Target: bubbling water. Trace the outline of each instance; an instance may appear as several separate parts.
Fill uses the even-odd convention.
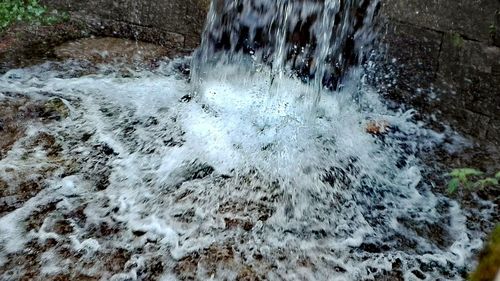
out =
[[[24,253],[29,241],[55,239],[57,245],[42,252],[41,276],[51,276],[72,270],[81,274],[112,280],[229,280],[250,278],[272,280],[461,280],[471,265],[468,261],[481,244],[481,235],[467,228],[465,214],[456,202],[433,192],[432,187],[422,179],[422,166],[416,154],[440,142],[444,136],[428,130],[413,120],[413,112],[389,110],[373,88],[366,84],[364,72],[359,66],[373,37],[371,24],[379,1],[355,0],[294,1],[278,0],[217,0],[212,2],[202,45],[193,56],[191,81],[176,72],[176,67],[186,61],[163,62],[156,71],[141,70],[123,77],[112,67],[107,66],[93,74],[78,74],[77,64],[47,64],[28,69],[12,70],[0,77],[0,101],[12,99],[17,95],[33,99],[61,98],[70,110],[70,116],[59,124],[29,124],[29,135],[18,141],[4,159],[0,159],[0,176],[7,179],[11,173],[27,174],[34,166],[44,170],[54,160],[41,150],[32,158],[21,157],[30,151],[29,139],[40,131],[53,133],[61,143],[62,163],[67,162],[71,172],[59,171],[46,180],[46,188],[17,209],[0,218],[0,266],[12,267],[9,258]],[[54,213],[46,217],[38,230],[27,230],[26,224],[33,212],[49,202],[57,202]],[[130,253],[122,267],[110,269],[94,260],[125,252]],[[63,213],[73,224],[71,235],[64,235],[51,230]],[[14,269],[2,274],[2,278],[19,279],[23,270]],[[488,204],[480,216],[488,218],[495,210]],[[336,87],[341,78],[343,87]]]
[[[387,109],[374,91],[363,83],[362,71],[353,69],[346,85],[340,92],[328,93],[313,107],[310,86],[290,77],[272,81],[271,70],[263,68],[250,74],[245,66],[221,65],[198,86],[198,99],[190,98],[192,86],[175,72],[175,62],[164,66],[165,72],[139,72],[132,77],[124,78],[108,72],[73,78],[65,73],[42,67],[7,72],[0,80],[3,100],[12,92],[30,97],[57,96],[72,106],[70,118],[47,129],[64,139],[63,156],[79,163],[78,171],[69,176],[51,178],[47,188],[20,208],[0,219],[0,262],[5,263],[7,256],[19,252],[30,239],[43,240],[56,237],[64,247],[85,255],[74,263],[73,269],[118,280],[150,278],[147,265],[154,259],[162,261],[164,281],[193,275],[195,279],[234,279],[244,273],[271,280],[291,279],[320,280],[365,280],[385,278],[397,269],[403,279],[414,280],[416,274],[430,280],[441,278],[461,280],[461,271],[468,269],[471,252],[480,247],[481,239],[465,227],[465,218],[457,203],[436,194],[422,181],[419,161],[413,156],[423,143],[438,142],[440,136],[427,131],[412,121],[412,112],[395,112]],[[60,213],[83,207],[87,222],[75,228],[69,241],[49,230],[57,218],[49,216],[39,231],[24,235],[24,222],[34,210],[54,200]],[[127,266],[116,273],[107,273],[100,263],[88,268],[91,258],[125,248],[134,253]],[[6,159],[0,160],[0,173],[7,175],[9,169],[29,169],[29,159],[19,158],[25,148],[18,144]],[[68,258],[51,249],[44,254],[45,274],[64,272]],[[383,135],[375,136],[366,132],[366,124],[372,120],[383,120],[392,127]],[[94,224],[104,222],[119,232],[103,237],[96,234]],[[108,186],[96,193],[92,178],[108,174]],[[79,141],[82,130],[93,132],[87,142]],[[99,153],[98,147],[106,147],[111,153]]]

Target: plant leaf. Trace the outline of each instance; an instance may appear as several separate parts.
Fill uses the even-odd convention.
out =
[[[497,179],[493,178],[485,178],[487,179],[480,180],[475,184],[477,184],[481,187],[494,186],[499,184],[499,181]]]
[[[460,185],[460,180],[458,178],[454,178],[451,180],[450,181],[448,185],[448,191],[449,193],[453,193],[457,190],[459,185]]]
[[[474,175],[481,175],[484,173],[476,169],[470,168],[460,168],[458,169],[453,169],[450,175],[454,177],[458,177],[463,175],[467,176]]]

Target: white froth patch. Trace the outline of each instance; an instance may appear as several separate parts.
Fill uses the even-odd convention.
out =
[[[203,160],[226,172],[236,168],[251,167],[289,182],[300,181],[303,177],[303,169],[325,167],[335,162],[334,158],[352,154],[362,157],[368,164],[373,148],[373,138],[365,132],[365,123],[368,116],[361,113],[351,99],[351,95],[348,91],[336,93],[323,93],[322,99],[316,108],[312,106],[315,93],[306,85],[294,79],[285,79],[277,81],[272,86],[270,75],[264,72],[243,79],[237,75],[230,75],[223,81],[214,79],[202,84],[200,102],[192,105],[183,121],[190,141],[195,149],[204,150],[199,152]],[[336,154],[324,153],[331,147],[320,142],[325,140],[335,141]]]

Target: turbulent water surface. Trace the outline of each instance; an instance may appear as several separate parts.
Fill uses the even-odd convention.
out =
[[[481,247],[483,235],[466,223],[466,214],[456,202],[433,192],[433,186],[422,178],[423,166],[416,156],[419,151],[431,149],[443,136],[428,130],[414,120],[411,112],[389,110],[374,89],[366,85],[364,73],[360,67],[343,68],[342,86],[336,92],[323,88],[323,79],[313,78],[307,84],[288,68],[290,45],[286,34],[312,12],[320,22],[313,26],[317,36],[335,27],[340,41],[332,37],[318,38],[312,57],[323,64],[308,65],[311,74],[326,73],[326,64],[335,65],[336,58],[343,62],[341,47],[354,37],[363,44],[371,36],[344,12],[367,1],[325,1],[327,7],[319,8],[316,3],[277,1],[273,7],[285,22],[276,24],[277,17],[266,18],[271,26],[282,27],[283,35],[273,42],[271,61],[257,56],[253,46],[235,60],[236,46],[218,63],[209,62],[208,54],[215,55],[216,49],[209,41],[224,33],[214,27],[220,20],[213,5],[202,48],[195,54],[193,75],[190,80],[177,70],[185,61],[164,62],[155,70],[125,71],[106,66],[90,71],[73,62],[59,64],[49,63],[31,68],[12,70],[0,77],[0,104],[11,104],[19,100],[25,101],[15,108],[27,118],[35,104],[59,101],[69,116],[55,123],[34,118],[21,121],[26,130],[0,160],[0,176],[5,187],[2,205],[21,202],[4,213],[0,220],[0,270],[2,280],[63,277],[76,280],[234,280],[460,280],[472,266],[472,255]],[[269,9],[265,1],[253,1],[258,6],[235,8],[238,23]],[[485,203],[481,216],[487,219],[494,211],[494,207]],[[363,10],[369,19],[376,5],[365,5]],[[326,20],[339,13],[342,24]],[[40,191],[18,199],[34,186]],[[363,57],[360,46],[356,57]],[[222,6],[228,11],[235,7]]]
[[[31,241],[51,241],[58,246],[46,248],[41,258],[41,274],[76,272],[86,275],[111,276],[117,280],[132,278],[151,279],[151,264],[161,264],[157,277],[169,278],[232,279],[242,274],[269,279],[316,279],[357,280],[388,275],[397,266],[409,281],[417,276],[433,280],[440,276],[445,279],[460,279],[461,272],[470,268],[471,253],[480,247],[481,242],[476,234],[466,228],[464,216],[457,203],[432,193],[431,188],[422,182],[419,162],[413,155],[423,144],[439,140],[439,136],[430,133],[411,121],[411,112],[394,112],[387,110],[374,92],[363,84],[361,74],[353,71],[350,84],[338,93],[325,93],[317,106],[313,107],[309,87],[294,79],[283,79],[271,84],[271,75],[264,70],[242,74],[240,67],[227,66],[214,70],[218,78],[213,80],[208,77],[198,90],[203,94],[192,97],[191,85],[174,70],[175,62],[163,66],[164,71],[136,73],[134,77],[124,78],[113,72],[72,78],[66,71],[48,70],[50,65],[8,72],[0,80],[1,99],[6,100],[20,94],[34,99],[61,98],[70,109],[70,116],[62,122],[45,126],[31,124],[26,138],[19,141],[0,163],[0,174],[5,178],[53,166],[53,174],[42,191],[19,208],[0,219],[0,262],[5,265]],[[62,146],[60,165],[41,148],[29,150],[26,143],[41,130],[54,135]],[[97,261],[118,251],[127,253],[124,266],[113,271]],[[28,231],[27,221],[50,202],[57,211],[43,218],[39,227]],[[385,135],[374,136],[366,132],[366,125],[374,120],[391,124]],[[64,235],[54,230],[58,221],[65,218],[72,228]],[[2,276],[14,280],[22,271],[14,268]]]

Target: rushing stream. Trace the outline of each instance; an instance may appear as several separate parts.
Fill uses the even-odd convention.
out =
[[[390,111],[373,88],[366,84],[363,67],[342,63],[342,86],[334,92],[323,86],[336,60],[343,61],[341,50],[350,36],[357,42],[356,61],[361,61],[371,37],[368,26],[353,27],[356,21],[347,15],[331,16],[364,4],[353,1],[325,1],[324,6],[306,1],[278,1],[274,4],[262,0],[238,7],[212,5],[203,45],[193,56],[193,76],[189,79],[177,70],[188,59],[163,62],[158,69],[133,71],[125,76],[109,65],[86,75],[75,62],[50,63],[30,68],[12,70],[0,77],[0,102],[25,97],[34,100],[61,99],[69,110],[69,117],[59,122],[43,124],[35,120],[27,124],[27,133],[0,162],[0,176],[13,182],[18,174],[30,177],[52,171],[42,190],[20,207],[0,217],[0,266],[8,267],[0,279],[17,280],[29,269],[14,265],[12,261],[24,256],[32,240],[46,246],[39,248],[39,276],[70,275],[76,280],[88,275],[103,280],[234,280],[461,280],[472,267],[472,255],[481,248],[483,235],[466,225],[465,211],[454,201],[433,192],[433,186],[422,178],[423,165],[416,155],[440,142],[443,136],[426,129],[412,118],[412,112]],[[211,45],[223,14],[220,10],[236,9],[238,14],[229,14],[252,30],[247,38],[254,38],[259,27],[250,25],[253,16],[261,19],[262,28],[271,25],[277,34],[271,48],[245,47],[239,54],[237,48],[221,48]],[[338,33],[315,39],[318,43],[309,53],[316,62],[307,66],[309,80],[305,82],[290,64],[294,47],[286,35],[298,22],[315,13],[314,35],[324,35],[334,28]],[[41,132],[54,135],[61,148],[57,157],[49,153],[42,146],[28,145]],[[35,214],[52,203],[52,208],[36,228],[29,225]],[[370,24],[376,2],[365,7],[364,24]],[[69,231],[55,231],[61,218],[70,224]],[[481,216],[488,218],[495,209],[486,202]],[[368,133],[367,126],[378,126],[377,132]]]

